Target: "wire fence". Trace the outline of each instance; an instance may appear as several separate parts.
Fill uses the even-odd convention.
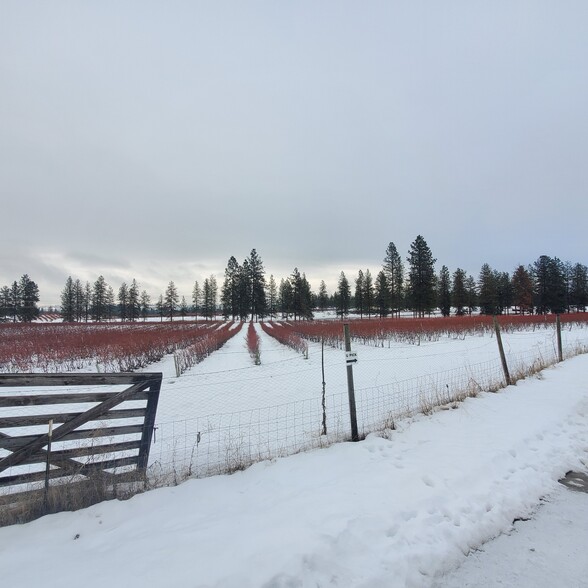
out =
[[[310,342],[306,357],[286,348],[259,329],[261,365],[253,365],[243,344],[236,343],[218,352],[215,365],[211,358],[181,378],[165,377],[151,455],[149,471],[154,485],[176,483],[190,476],[205,476],[236,471],[257,462],[329,445],[351,439],[349,403],[344,355],[341,350]],[[449,406],[485,391],[496,391],[506,384],[495,336],[490,333],[474,336],[444,338],[420,345],[390,343],[386,345],[353,344],[360,359],[354,370],[358,427],[361,436],[395,426],[399,419],[422,413],[428,414],[439,406]],[[555,327],[504,334],[506,357],[513,382],[558,362]],[[588,351],[588,327],[563,329],[563,359]]]

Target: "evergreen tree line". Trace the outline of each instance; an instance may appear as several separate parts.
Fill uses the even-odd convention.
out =
[[[374,280],[369,271],[359,271],[355,283],[355,292],[352,298],[351,285],[342,271],[332,303],[340,316],[347,315],[353,307],[360,316],[376,314],[381,317],[393,315],[408,310],[418,317],[428,315],[438,308],[443,316],[471,314],[479,309],[480,314],[495,315],[512,312],[524,314],[538,313],[585,312],[588,305],[588,267],[579,263],[565,263],[558,259],[543,255],[527,267],[519,265],[512,274],[494,270],[486,263],[482,266],[477,281],[463,269],[457,268],[452,275],[446,265],[442,265],[439,275],[435,273],[434,266],[436,260],[423,237],[419,235],[412,244],[408,253],[406,271],[401,257],[392,241],[388,246],[381,270]]]
[[[4,286],[0,288],[0,322],[13,321],[30,322],[39,316],[39,309],[37,305],[39,301],[39,289],[36,283],[30,279],[28,275],[24,274],[19,281],[15,281],[9,286]]]
[[[334,309],[341,318],[353,311],[361,316],[398,316],[400,312],[411,311],[417,317],[429,315],[437,309],[445,316],[470,314],[477,311],[483,314],[585,312],[588,305],[588,268],[580,263],[563,262],[556,257],[542,256],[528,266],[517,266],[512,275],[494,270],[487,263],[483,264],[477,279],[459,267],[452,274],[444,264],[436,274],[434,267],[436,260],[424,238],[420,234],[410,246],[407,257],[403,260],[394,243],[389,242],[380,270],[374,278],[369,269],[359,271],[353,283],[341,271],[336,290],[330,296],[323,280],[315,294],[305,275],[295,267],[291,275],[277,283],[273,275],[267,279],[263,263],[255,248],[240,265],[234,255],[229,258],[220,292],[214,275],[206,278],[202,284],[194,283],[190,302],[180,296],[174,282],[170,281],[165,291],[154,302],[145,290],[141,290],[136,280],[121,284],[117,292],[100,276],[93,284],[69,277],[61,294],[61,313],[64,321],[144,320],[149,316],[157,315],[162,320],[196,314],[211,320],[219,316],[234,320],[257,320],[268,318],[312,319],[314,310]],[[25,273],[19,281],[0,289],[0,321],[33,321],[38,315],[39,288]]]

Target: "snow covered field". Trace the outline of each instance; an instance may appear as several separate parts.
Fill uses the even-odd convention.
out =
[[[520,587],[585,586],[588,567],[583,549],[586,544],[586,495],[564,498],[557,480],[569,470],[588,470],[588,355],[581,355],[501,391],[467,399],[455,410],[440,410],[400,421],[385,437],[370,435],[362,442],[337,444],[327,448],[260,463],[240,473],[191,480],[177,487],[155,490],[123,502],[106,502],[82,511],[48,516],[28,524],[0,529],[0,564],[3,585],[11,588],[68,585],[83,581],[85,587],[122,586],[181,586],[230,588],[341,587],[515,586]],[[514,532],[505,545],[486,561],[483,554],[475,551],[462,572],[454,570],[487,540]],[[524,541],[524,521],[512,526],[515,519],[537,516],[536,535]],[[579,508],[578,523],[570,521]],[[490,544],[482,549],[496,552]]]

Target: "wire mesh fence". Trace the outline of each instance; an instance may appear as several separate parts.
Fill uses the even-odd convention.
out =
[[[220,351],[200,366],[179,378],[165,377],[151,457],[150,473],[155,484],[175,483],[189,476],[204,476],[235,471],[258,461],[280,457],[350,439],[349,405],[344,354],[341,349],[310,342],[305,355],[284,347],[259,328],[261,364],[253,363],[242,340]],[[392,427],[399,419],[419,413],[428,413],[437,406],[455,403],[484,391],[496,391],[506,384],[495,338],[490,331],[480,335],[443,337],[419,345],[393,342],[386,344],[353,343],[360,359],[354,370],[358,426],[361,435]],[[558,362],[555,327],[503,334],[508,365],[514,381]],[[564,359],[588,350],[588,328],[569,328],[562,333]]]

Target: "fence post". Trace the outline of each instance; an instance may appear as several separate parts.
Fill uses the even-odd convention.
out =
[[[557,339],[558,357],[558,361],[561,362],[563,361],[562,336],[561,338],[561,325],[560,316],[558,313],[556,316],[556,327]]]
[[[352,441],[358,441],[359,437],[357,423],[356,407],[355,398],[353,376],[353,367],[351,362],[347,362],[347,378],[351,427],[352,437]],[[349,331],[349,324],[345,322],[344,326],[345,352],[351,352],[350,334]]]
[[[322,378],[322,409],[323,413],[322,420],[322,435],[327,435],[326,412],[326,406],[325,389],[326,385],[325,380],[324,355],[324,337],[321,337],[321,356]]]
[[[499,324],[496,316],[494,316],[493,319],[496,335],[500,356],[503,370],[507,386],[511,384],[511,380],[505,355],[503,346]]]

